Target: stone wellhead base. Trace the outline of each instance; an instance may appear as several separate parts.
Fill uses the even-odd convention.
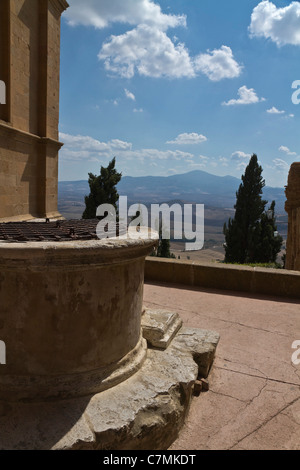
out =
[[[79,449],[94,450],[166,450],[176,438],[185,420],[193,394],[196,380],[200,377],[207,377],[215,356],[215,352],[220,336],[214,332],[197,329],[173,327],[181,323],[176,312],[146,310],[142,322],[144,336],[151,336],[151,322],[155,331],[152,336],[157,339],[161,330],[161,338],[167,336],[166,344],[160,349],[151,347],[151,337],[148,342],[147,357],[140,370],[127,380],[107,390],[93,395],[63,400],[52,400],[35,403],[11,403],[0,401],[0,449],[36,449],[75,450]],[[164,318],[168,319],[167,323],[162,322]],[[171,330],[171,341],[169,336]]]
[[[146,346],[141,334],[141,319],[144,279],[144,259],[156,244],[155,233],[151,239],[113,238],[100,240],[40,241],[0,241],[0,339],[6,344],[7,363],[0,367],[0,400],[18,402],[59,400],[95,394],[116,385],[137,372],[146,358]],[[15,224],[6,226],[8,233],[14,233]],[[55,224],[42,224],[51,231],[55,230]],[[24,232],[29,229],[25,222]]]

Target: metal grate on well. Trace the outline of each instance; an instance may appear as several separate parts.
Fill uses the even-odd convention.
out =
[[[81,220],[69,220],[52,222],[48,219],[44,222],[20,222],[0,223],[0,241],[15,243],[18,242],[55,242],[89,240],[98,239],[96,230],[99,219]],[[117,237],[126,231],[126,227],[118,224],[117,227]],[[107,238],[115,237],[115,233],[108,230],[105,233]]]

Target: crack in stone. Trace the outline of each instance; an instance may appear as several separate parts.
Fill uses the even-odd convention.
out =
[[[284,412],[281,414],[289,419],[299,427],[299,421],[300,420],[296,421],[293,415],[290,415]],[[299,415],[300,417],[300,414]]]
[[[249,403],[245,400],[243,400],[236,397],[232,396],[228,394],[223,393],[215,391],[211,389],[210,390],[211,393],[226,397],[233,399],[246,404]]]
[[[272,381],[274,381],[281,382],[279,379],[274,379],[269,377],[263,372],[259,369],[253,367],[247,364],[240,362],[235,361],[225,358],[218,357],[220,361],[228,362],[233,364],[237,364],[239,366],[243,366],[252,370],[258,371],[263,377],[260,378],[266,378]],[[292,365],[292,367],[296,367],[289,361],[283,361],[281,362],[282,366],[288,366]],[[300,386],[300,383],[295,383],[297,384],[281,381],[283,382],[281,383],[285,383],[293,385]],[[293,371],[296,375],[298,380],[299,378],[300,380],[300,376],[298,376],[298,372],[300,372],[299,370],[295,370]],[[244,349],[240,349],[235,347],[235,350],[244,352]],[[273,359],[273,357],[267,356],[265,356],[265,359]],[[231,370],[229,369],[223,369],[226,370]],[[239,371],[234,371],[237,372]]]
[[[256,423],[256,428],[246,434],[242,438],[235,437],[236,442],[230,446],[230,450],[236,447],[247,447],[245,442],[245,446],[239,445],[250,436],[256,433],[279,415],[281,414],[285,416],[298,426],[299,424],[294,417],[288,415],[288,411],[300,398],[292,399],[300,388],[300,367],[293,365],[291,361],[284,360],[279,362],[282,371],[292,365],[293,369],[290,379],[294,378],[295,382],[286,380],[282,380],[266,376],[266,373],[249,365],[238,362],[230,361],[229,359],[217,357],[218,362],[224,360],[224,367],[214,364],[214,370],[218,369],[258,379],[263,380],[263,383],[259,383],[259,391],[250,400],[243,400],[225,393],[220,392],[210,389],[211,393],[233,399],[244,405],[239,405],[240,409],[239,413],[248,413],[247,408],[252,406],[258,399],[260,404],[264,396],[259,401],[259,398],[262,394],[273,393],[279,394],[278,397],[279,402],[276,403],[276,407],[282,407],[271,416],[266,416],[260,420],[260,424]],[[280,338],[291,338],[291,335],[278,331],[284,322],[273,322],[274,331],[249,325],[227,319],[220,318],[203,313],[197,312],[188,308],[176,308],[178,312],[187,313],[191,313],[191,322],[197,322],[200,317],[206,320],[214,320],[224,323],[220,325],[223,330],[236,326],[239,331],[241,331],[239,327],[263,332],[271,334]],[[219,434],[221,429],[231,424],[232,417],[223,421],[222,427],[207,437],[211,438]],[[235,370],[225,367],[226,362],[243,368],[247,368],[249,372]],[[245,353],[245,349],[242,350],[237,347],[234,347],[235,352],[242,351]],[[280,384],[291,387],[279,387]],[[291,394],[287,390],[295,390]],[[230,308],[226,312],[228,313],[232,312]],[[272,381],[275,384],[272,391]],[[161,304],[152,303],[158,305],[162,308]],[[274,359],[272,356],[267,359]],[[283,390],[278,390],[278,388],[283,388]],[[226,314],[225,310],[222,314]],[[247,329],[243,333],[247,333]],[[296,390],[292,388],[296,386]]]
[[[263,386],[262,386],[257,394],[249,400],[245,401],[246,400],[241,400],[232,396],[223,394],[217,392],[211,391],[216,394],[226,396],[234,399],[243,403],[245,403],[245,405],[241,411],[239,412],[244,412],[254,401],[255,400],[261,395],[268,384],[268,379],[265,379],[265,382]],[[232,420],[232,418],[229,418],[227,422],[222,426],[222,428],[226,427]],[[210,436],[210,439],[218,435],[219,431],[219,430]],[[231,449],[241,442],[244,438],[240,440],[231,447],[230,446],[229,450]],[[263,378],[260,379],[264,380]]]
[[[299,367],[300,367],[300,366],[298,366],[297,366],[292,363],[291,364],[293,369],[293,373],[295,374],[298,379],[300,379],[300,375],[298,375],[300,371]]]
[[[282,408],[273,415],[267,419],[261,424],[253,430],[246,435],[240,439],[227,450],[232,450],[235,446],[239,445],[239,443],[243,441],[249,437],[253,434],[260,430],[260,429],[266,425],[280,414],[299,400],[299,397],[297,397],[297,398]]]
[[[247,408],[255,401],[253,400],[256,400],[260,396],[267,386],[268,384],[268,379],[265,379],[265,383],[262,387],[258,393],[258,394],[253,397],[248,401],[246,409]]]
[[[237,371],[227,368],[219,367],[221,366],[214,365],[214,368],[239,374],[244,375],[251,377],[262,379],[267,379],[267,380],[272,382],[295,386],[299,388],[300,388],[300,384],[285,381],[272,378],[268,377],[262,377],[257,375],[251,374],[245,372]]]
[[[265,379],[263,378],[268,378],[262,371],[256,368],[250,366],[246,364],[240,362],[236,362],[228,359],[227,358],[223,358],[222,360],[230,363],[235,364],[246,367],[252,370],[259,372],[261,375],[262,373],[262,377],[259,378]],[[223,369],[226,370],[231,370],[229,369]],[[236,370],[235,372],[237,372]]]
[[[284,334],[277,330],[274,331],[256,327],[238,322],[230,320],[209,315],[209,316],[203,313],[199,313],[189,309],[190,310],[179,308],[176,309],[179,311],[186,312],[194,314],[194,315],[199,317],[200,316],[206,318],[213,319],[218,321],[222,321],[222,322],[240,326],[243,327],[260,331],[285,337],[286,338],[290,338],[290,335]],[[159,304],[151,301],[150,305],[153,305],[158,306],[161,308],[167,308]],[[145,304],[147,303],[146,301]]]

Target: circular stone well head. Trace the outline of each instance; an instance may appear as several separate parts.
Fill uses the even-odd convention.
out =
[[[97,393],[121,382],[137,371],[145,359],[146,345],[141,334],[141,318],[143,294],[145,257],[149,254],[157,242],[157,234],[149,231],[148,237],[141,239],[141,232],[135,239],[124,237],[99,240],[48,242],[0,242],[0,340],[6,344],[6,365],[0,367],[0,398],[10,401],[60,398]]]

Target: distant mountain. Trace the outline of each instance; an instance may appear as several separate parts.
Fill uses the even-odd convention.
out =
[[[196,170],[185,174],[162,177],[153,176],[139,177],[123,177],[118,186],[118,191],[120,195],[126,195],[130,204],[134,202],[138,202],[146,204],[168,202],[172,200],[179,200],[185,202],[204,204],[212,207],[233,209],[236,199],[236,192],[241,182],[240,179],[230,176],[220,177],[200,170]],[[64,206],[69,203],[74,206],[83,204],[85,195],[89,194],[88,181],[79,181],[59,182],[59,204]],[[270,202],[275,199],[277,213],[284,213],[285,195],[284,188],[280,188],[264,187],[264,198]]]

